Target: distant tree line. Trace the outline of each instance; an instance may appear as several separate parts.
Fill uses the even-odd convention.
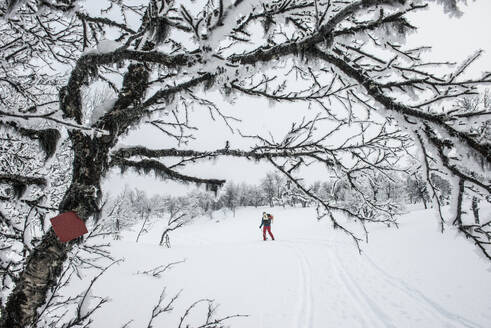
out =
[[[238,183],[228,182],[219,194],[215,194],[199,189],[195,189],[182,196],[155,195],[150,197],[142,190],[125,188],[121,193],[114,197],[107,196],[104,204],[101,225],[117,239],[120,238],[120,232],[131,227],[138,227],[137,241],[157,220],[163,220],[168,224],[164,226],[159,245],[170,247],[169,233],[189,223],[194,217],[206,215],[212,218],[215,212],[221,210],[231,211],[234,215],[237,208],[249,206],[254,207],[266,206],[271,207],[279,206],[284,207],[303,207],[314,206],[315,202],[302,191],[283,176],[276,172],[270,172],[257,184]],[[362,189],[353,190],[352,182],[348,180],[334,179],[327,181],[316,181],[309,185],[308,191],[324,201],[345,206],[355,205],[361,201],[376,202],[385,202],[395,208],[401,209],[404,205],[422,203],[427,209],[431,199],[426,181],[419,173],[408,174],[402,172],[398,174],[375,174],[361,183]],[[451,191],[450,183],[437,175],[432,175],[431,179],[434,186],[440,190],[440,202],[447,205],[450,199]],[[364,215],[368,217],[374,214],[368,209],[364,209]],[[478,215],[479,208],[473,204],[473,211]]]

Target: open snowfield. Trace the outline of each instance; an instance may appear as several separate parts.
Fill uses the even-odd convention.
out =
[[[231,213],[218,215],[212,220],[208,217],[201,218],[171,235],[172,249],[157,246],[162,228],[158,223],[135,244],[136,232],[127,233],[122,240],[112,242],[113,256],[126,258],[124,262],[111,268],[94,286],[93,295],[110,296],[112,301],[96,312],[93,327],[118,328],[132,319],[131,327],[146,327],[153,307],[157,302],[163,288],[167,286],[166,294],[169,299],[182,289],[172,313],[163,315],[154,321],[153,327],[177,327],[179,319],[187,307],[200,298],[214,299],[220,305],[217,311],[218,317],[236,314],[246,314],[250,316],[228,320],[228,325],[238,328],[411,327],[491,327],[491,265],[480,257],[472,244],[450,232],[442,235],[438,232],[437,221],[430,210],[416,209],[401,218],[399,229],[374,226],[370,228],[370,242],[362,245],[364,254],[359,254],[352,241],[340,231],[333,231],[328,219],[317,223],[313,209],[246,208],[237,210],[235,218]],[[275,217],[272,229],[277,240],[264,242],[259,227],[262,210],[269,210]],[[136,273],[182,259],[186,261],[173,267],[158,278]],[[206,307],[198,305],[189,322],[193,328],[205,317]],[[88,284],[86,279],[75,284]]]

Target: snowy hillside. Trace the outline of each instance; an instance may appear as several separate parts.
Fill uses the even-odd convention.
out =
[[[158,246],[161,230],[158,223],[135,244],[136,232],[126,234],[122,240],[112,242],[111,248],[114,256],[126,258],[125,262],[110,269],[94,286],[93,295],[110,296],[111,301],[95,314],[94,327],[119,327],[131,320],[129,327],[146,327],[163,288],[167,286],[166,295],[169,300],[182,289],[172,312],[158,317],[152,327],[176,327],[185,309],[195,301],[202,298],[214,299],[219,305],[217,317],[244,313],[250,316],[230,319],[227,324],[235,328],[389,327],[491,327],[491,275],[489,263],[479,257],[473,245],[451,233],[440,234],[431,211],[417,209],[402,218],[399,230],[372,226],[369,244],[363,244],[364,253],[359,255],[353,243],[342,232],[333,231],[328,221],[316,222],[313,209],[269,209],[275,216],[272,230],[277,240],[264,242],[259,227],[262,209],[247,208],[238,210],[234,218],[231,213],[212,220],[208,217],[201,218],[171,235],[172,249]],[[181,260],[186,262],[174,266],[158,277],[136,273]],[[199,303],[188,322],[197,323],[205,317],[206,308]],[[88,282],[77,280],[72,288]]]

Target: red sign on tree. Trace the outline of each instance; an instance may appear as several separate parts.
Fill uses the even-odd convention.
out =
[[[75,212],[65,212],[55,217],[50,220],[55,233],[58,237],[61,242],[66,242],[72,240],[81,236],[88,232],[88,231],[82,219],[79,218]]]

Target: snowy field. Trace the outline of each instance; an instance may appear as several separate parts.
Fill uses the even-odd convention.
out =
[[[450,232],[442,234],[438,232],[437,221],[430,210],[415,209],[401,218],[399,229],[374,226],[370,228],[370,242],[362,245],[363,255],[359,254],[352,241],[340,231],[333,231],[327,219],[317,223],[313,209],[246,208],[237,210],[235,218],[231,213],[218,215],[212,220],[208,217],[201,218],[171,235],[172,249],[158,246],[162,226],[158,223],[135,244],[136,232],[127,233],[122,240],[112,242],[113,256],[126,258],[124,262],[111,268],[94,286],[93,295],[110,296],[111,301],[95,314],[94,327],[119,327],[131,320],[129,327],[147,327],[151,312],[165,286],[168,300],[182,289],[172,313],[166,313],[154,321],[153,327],[177,327],[180,317],[189,305],[201,298],[214,299],[219,305],[217,317],[244,313],[249,316],[226,321],[231,327],[242,328],[407,327],[491,327],[491,265],[480,257],[472,244]],[[259,227],[262,210],[269,210],[275,217],[272,230],[277,240],[264,242]],[[174,266],[158,278],[136,273],[181,260],[186,262]],[[206,307],[200,303],[187,322],[195,328],[205,315]],[[87,284],[86,279],[75,284]]]

